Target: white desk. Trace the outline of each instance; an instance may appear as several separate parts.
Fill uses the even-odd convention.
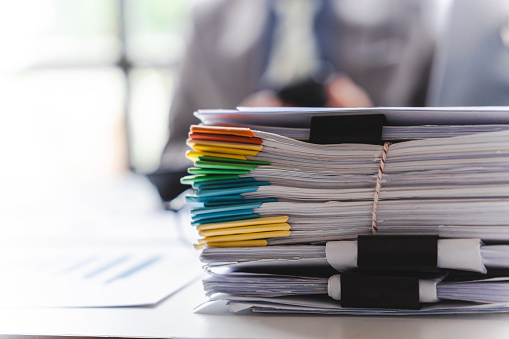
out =
[[[82,309],[0,309],[0,334],[48,335],[52,336],[61,335],[96,336],[201,338],[375,338],[379,339],[390,338],[436,339],[443,338],[509,338],[509,314],[472,316],[422,317],[375,317],[280,315],[231,315],[227,313],[215,315],[193,313],[193,307],[205,299],[200,282],[195,282],[154,308]]]
[[[48,336],[70,335],[75,336],[160,337],[197,338],[410,338],[416,339],[463,338],[509,338],[509,314],[472,316],[422,317],[363,317],[341,316],[263,315],[199,314],[193,313],[193,308],[205,300],[200,281],[196,281],[154,307],[104,308],[6,308],[0,299],[0,336],[10,335],[17,338],[21,335]],[[133,218],[105,223],[99,221],[105,216],[101,211],[101,206],[113,207],[118,218],[128,215],[138,216],[133,210],[140,209],[139,213],[156,213],[157,197],[145,191],[146,183],[131,179],[121,182],[111,190],[105,191],[86,187],[79,192],[73,187],[73,195],[57,195],[54,191],[58,204],[37,200],[37,204],[24,204],[19,207],[19,215],[14,209],[13,216],[24,215],[30,205],[30,218],[23,224],[18,218],[8,219],[3,224],[17,227],[6,227],[0,241],[2,248],[16,245],[5,237],[7,233],[25,247],[33,248],[29,241],[36,245],[44,241],[44,246],[53,246],[60,241],[48,242],[58,235],[66,236],[65,244],[70,247],[69,236],[78,243],[86,242],[87,237],[95,236],[103,240],[101,246],[119,245],[140,246],[169,246],[170,242],[175,240],[175,229],[165,215],[148,223],[142,222],[139,228]],[[61,211],[66,212],[67,219],[63,218]]]

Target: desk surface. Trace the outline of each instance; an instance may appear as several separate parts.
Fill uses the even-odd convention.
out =
[[[509,338],[509,314],[498,314],[473,316],[377,317],[282,315],[230,315],[224,308],[213,314],[193,314],[193,308],[201,304],[205,299],[200,280],[196,280],[154,307],[94,308],[8,308],[0,301],[0,336],[10,335],[17,338],[21,335],[127,337],[228,338],[410,338],[418,339],[460,338]],[[50,192],[58,198],[57,203],[41,201],[34,205],[23,204],[17,209],[10,208],[0,215],[11,227],[2,229],[1,248],[17,245],[10,240],[18,238],[24,247],[33,248],[28,241],[32,239],[35,245],[54,246],[49,236],[68,235],[78,243],[83,243],[91,234],[102,239],[101,246],[119,245],[165,246],[175,239],[175,229],[171,232],[171,221],[164,215],[158,220],[147,223],[137,217],[136,210],[140,213],[156,213],[154,196],[144,191],[146,183],[131,179],[119,182],[110,192],[87,187],[79,191],[73,186],[73,194],[57,195],[55,188]],[[103,217],[102,206],[107,206],[115,212],[113,216],[121,219],[100,223]],[[32,218],[21,224],[20,215]],[[26,206],[31,206],[30,214],[26,214]],[[69,237],[65,237],[66,246],[70,246]],[[62,211],[66,212],[68,219],[63,218]],[[43,216],[47,223],[41,225]],[[9,213],[14,216],[8,220]]]
[[[0,334],[53,335],[143,337],[214,338],[379,338],[427,338],[431,339],[446,338],[507,338],[509,334],[509,314],[480,315],[476,316],[375,317],[282,315],[232,315],[227,313],[209,314],[193,314],[193,308],[205,299],[200,282],[196,281],[157,306],[152,308],[58,309],[0,309]]]

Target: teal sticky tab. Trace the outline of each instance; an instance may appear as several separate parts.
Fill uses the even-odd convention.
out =
[[[236,205],[245,203],[249,202],[254,203],[277,202],[277,198],[268,198],[264,199],[247,199],[236,201],[216,201],[206,202],[200,203],[203,205],[201,206],[195,206],[198,207],[212,207],[230,205]]]
[[[199,160],[194,162],[195,167],[201,168],[216,169],[221,169],[242,170],[253,170],[257,168],[257,165],[251,164],[233,163],[223,162],[219,162],[203,161]]]
[[[210,202],[221,201],[230,202],[239,201],[243,201],[246,199],[240,195],[236,195],[216,196],[204,197],[200,197],[193,195],[189,195],[187,196],[186,197],[186,201],[189,202]]]
[[[193,187],[198,189],[203,187],[204,188],[210,186],[208,185],[224,184],[250,182],[255,181],[255,178],[251,177],[241,177],[243,178],[238,178],[234,179],[226,180],[206,181],[193,183]]]
[[[214,218],[208,219],[204,219],[199,221],[195,221],[191,222],[191,226],[196,226],[213,223],[227,222],[230,221],[245,220],[259,218],[260,216],[261,215],[255,213],[251,213],[251,214],[242,215],[226,217]]]
[[[237,210],[250,209],[254,209],[259,208],[262,204],[262,202],[245,202],[247,203],[235,204],[231,204],[220,206],[211,207],[195,208],[191,210],[191,214],[194,215],[212,213],[232,211]]]
[[[240,194],[244,193],[255,192],[258,188],[258,186],[245,186],[241,187],[238,187],[222,189],[206,190],[201,190],[196,193],[196,196],[200,197],[213,196],[227,195],[236,194]]]
[[[192,221],[196,221],[214,218],[219,218],[233,216],[245,215],[253,213],[254,212],[250,209],[246,209],[242,210],[237,210],[220,212],[192,215]]]
[[[277,198],[254,199],[246,199],[241,197],[242,200],[227,200],[205,201],[200,201],[198,200],[192,201],[187,200],[187,204],[193,207],[198,208],[212,207],[225,206],[237,205],[247,203],[255,203],[278,202]]]
[[[207,207],[224,205],[229,204],[233,204],[244,203],[246,199],[239,195],[232,195],[228,196],[222,196],[204,197],[190,196],[186,196],[186,203],[193,207]]]
[[[215,185],[209,185],[203,186],[198,189],[199,191],[208,190],[222,189],[239,187],[254,186],[265,186],[270,185],[270,183],[266,181],[251,181],[253,182],[240,183],[236,183],[224,184],[218,183]]]
[[[245,198],[239,195],[229,195],[225,196],[202,197],[192,196],[186,196],[186,202],[189,206],[194,207],[207,207],[220,206],[232,204],[241,204],[247,201]]]
[[[250,172],[246,170],[237,170],[221,169],[217,169],[201,168],[191,167],[193,168],[188,168],[188,172],[189,174],[202,175],[211,174],[230,175],[240,175],[247,174]]]
[[[205,203],[203,202],[193,202],[187,201],[186,204],[194,208],[200,208],[205,207]]]
[[[267,161],[250,160],[232,159],[208,156],[199,156],[198,159],[204,161],[222,162],[235,163],[249,164],[258,165],[270,165],[271,163]]]

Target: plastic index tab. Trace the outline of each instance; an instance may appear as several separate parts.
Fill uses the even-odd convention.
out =
[[[382,114],[364,114],[362,115],[321,116],[316,116],[311,118],[310,138],[309,141],[316,144],[329,144],[352,143],[357,143],[382,145],[382,132],[386,117]]]
[[[253,132],[249,128],[235,127],[212,126],[208,126],[192,125],[189,130],[193,133],[201,133],[220,134],[240,136],[247,137],[254,137]]]

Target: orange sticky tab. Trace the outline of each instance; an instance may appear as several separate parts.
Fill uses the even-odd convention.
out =
[[[207,246],[212,247],[226,248],[231,247],[263,247],[267,246],[268,242],[265,240],[249,240],[247,241],[240,241],[218,242],[213,242],[207,243]]]
[[[190,132],[189,137],[193,140],[206,140],[219,141],[232,142],[241,143],[254,144],[261,145],[263,142],[261,138],[255,137],[250,137],[236,136],[228,135],[212,134],[198,133]]]
[[[248,137],[253,137],[254,135],[252,131],[248,128],[229,127],[215,126],[207,126],[191,125],[190,130],[193,133],[200,133],[221,134],[232,135]]]

